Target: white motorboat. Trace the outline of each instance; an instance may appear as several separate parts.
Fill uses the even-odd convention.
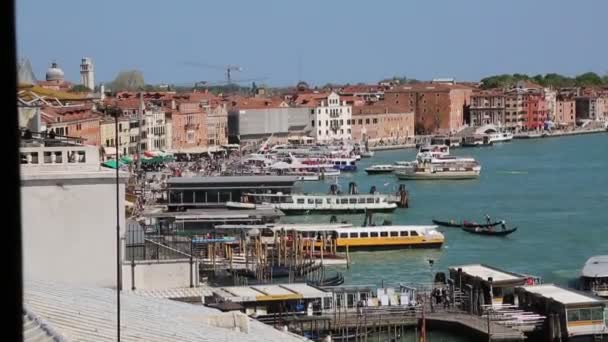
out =
[[[590,292],[597,296],[608,298],[608,255],[600,255],[598,256],[593,256],[587,260],[581,272],[580,279],[580,286],[581,290]]]
[[[392,173],[397,165],[393,164],[376,164],[378,165],[373,165],[365,169],[365,171],[369,174],[377,174],[388,173]]]
[[[497,132],[495,133],[488,134],[489,140],[492,143],[504,142],[508,142],[512,140],[514,135],[510,132]]]

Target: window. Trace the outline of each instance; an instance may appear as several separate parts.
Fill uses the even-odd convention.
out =
[[[340,238],[348,238],[348,233],[340,233]]]
[[[373,120],[373,124],[377,124],[378,123],[378,119],[374,118]]]
[[[350,238],[358,238],[358,233],[350,233]]]
[[[390,236],[392,237],[396,237],[399,236],[399,232],[390,232]]]
[[[368,124],[370,123],[370,119],[368,117],[366,120],[365,118],[365,123]]]
[[[358,122],[359,125],[362,125],[363,124],[363,120],[361,119],[359,119]]]
[[[315,204],[321,204],[323,203],[323,199],[317,198],[319,199],[315,199]]]
[[[591,320],[591,309],[579,309],[579,319],[582,321],[586,321]]]
[[[367,198],[366,202],[369,203],[374,203],[374,198]]]
[[[322,131],[320,129],[318,132],[318,135],[322,135]]]
[[[380,232],[380,236],[383,237],[387,237],[388,236],[388,232]]]
[[[408,231],[401,231],[400,234],[400,236],[405,237],[409,236]]]
[[[415,231],[411,231],[410,234],[410,236],[419,236],[419,234]]]
[[[304,204],[304,199],[300,199],[302,198],[298,199],[297,200],[297,204]]]
[[[312,127],[316,126],[315,125],[315,121],[313,119],[311,122]]]
[[[314,200],[312,199],[308,199],[307,202],[309,204],[314,204]]]
[[[366,232],[361,232],[360,235],[361,238],[366,238],[370,235]]]
[[[370,237],[378,237],[378,232],[371,232],[370,235]]]
[[[348,199],[344,198],[342,199],[341,200],[341,204],[348,204]]]
[[[349,201],[350,204],[355,204],[357,203],[357,199],[355,198],[350,198]]]
[[[328,126],[329,126],[328,120],[326,120],[325,125]]]
[[[567,314],[568,322],[579,321],[580,319],[579,312],[580,311],[575,309],[573,310],[567,310]]]
[[[602,309],[600,308],[592,308],[591,311],[591,320],[595,321],[599,321],[604,320],[604,314]]]
[[[347,133],[350,134],[351,133],[351,129],[349,129],[351,128],[347,129]]]
[[[363,204],[367,201],[366,200],[365,198],[359,198],[358,201],[358,203]]]

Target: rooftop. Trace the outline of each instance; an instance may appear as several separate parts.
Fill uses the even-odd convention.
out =
[[[486,280],[491,277],[494,282],[523,280],[524,276],[512,273],[495,268],[485,265],[481,264],[472,264],[470,265],[453,266],[449,269],[456,271],[460,268],[463,273],[471,276],[480,278]]]
[[[297,177],[293,176],[218,176],[212,177],[176,177],[170,178],[167,182],[168,185],[173,184],[223,184],[253,183],[258,183],[262,184],[269,183],[283,183],[287,182],[294,183],[297,181]]]
[[[275,285],[269,284],[265,285],[245,286],[233,286],[214,289],[214,294],[222,299],[234,302],[249,302],[275,300],[307,299],[331,297],[331,293],[319,289],[304,283],[298,283],[294,284],[285,284]]]
[[[301,341],[304,339],[289,333],[281,332],[254,320],[240,313],[222,313],[218,310],[164,299],[124,294],[121,297],[121,335],[123,341],[237,341],[241,342],[268,341],[286,342],[291,341]],[[89,341],[114,340],[116,336],[116,292],[110,289],[77,287],[72,285],[38,281],[27,281],[25,285],[24,298],[24,305],[27,311],[37,315],[53,331],[63,336],[65,341]]]
[[[553,284],[544,284],[542,285],[538,285],[521,287],[524,291],[538,295],[548,299],[551,299],[565,305],[588,304],[598,304],[605,303],[604,299],[576,291],[560,287]]]

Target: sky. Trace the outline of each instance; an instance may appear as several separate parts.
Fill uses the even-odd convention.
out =
[[[38,79],[42,79],[51,61],[56,61],[64,71],[67,79],[78,82],[80,60],[84,55],[94,60],[96,82],[110,82],[120,70],[136,69],[143,72],[146,83],[192,83],[198,81],[217,82],[225,79],[225,73],[219,68],[188,66],[189,61],[213,66],[238,65],[243,71],[233,73],[236,80],[255,79],[260,83],[276,86],[292,85],[301,79],[311,84],[373,82],[396,75],[425,80],[448,76],[463,81],[474,81],[489,75],[504,73],[524,73],[533,74],[555,72],[570,75],[591,71],[608,74],[608,37],[605,22],[608,5],[607,0],[379,0],[375,1],[343,0],[220,0],[164,0],[16,0],[18,56],[29,58]]]

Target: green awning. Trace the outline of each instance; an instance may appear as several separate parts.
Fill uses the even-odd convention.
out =
[[[133,162],[133,158],[129,156],[122,156],[120,159],[121,162],[125,164],[131,164]]]
[[[109,160],[108,160],[103,163],[102,162],[102,166],[110,168],[115,169],[117,168],[116,161],[117,160],[111,159]],[[119,163],[119,167],[121,167],[125,165],[124,163],[120,162]]]

